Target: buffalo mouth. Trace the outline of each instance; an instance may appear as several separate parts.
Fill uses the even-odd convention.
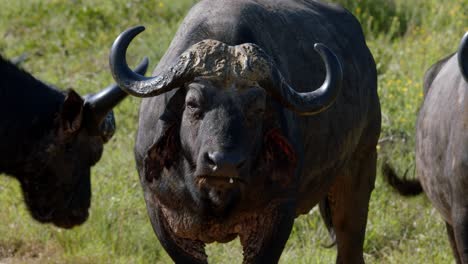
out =
[[[41,223],[50,223],[60,228],[69,229],[82,224],[87,220],[89,216],[89,212],[88,207],[73,208],[68,205],[64,206],[55,205],[54,207],[50,207],[44,208],[39,207],[33,208],[35,207],[30,208],[31,213],[34,219]]]
[[[238,203],[242,195],[241,195],[243,187],[246,183],[245,180],[238,177],[232,177],[208,175],[196,176],[196,183],[199,189],[200,197],[204,204],[206,209],[212,214],[218,217],[222,217],[229,213],[234,206]]]
[[[51,221],[52,223],[58,227],[66,229],[70,229],[76,226],[78,226],[84,223],[88,218],[89,214],[88,209],[73,209],[72,212],[62,217],[57,217]]]
[[[67,208],[31,208],[30,210],[32,215],[34,219],[41,223],[49,223],[53,224],[58,227],[69,229],[82,224],[88,219],[89,213],[88,208],[76,208],[74,209],[66,207]]]
[[[245,185],[246,181],[243,179],[239,177],[220,176],[208,175],[202,175],[196,177],[196,181],[198,186],[202,187],[213,186],[211,187],[229,188],[233,188],[238,187],[241,185]]]
[[[25,200],[28,210],[36,221],[46,224],[52,224],[60,228],[69,229],[82,224],[89,218],[89,203],[81,201],[82,199],[79,195],[80,188],[76,187],[74,191],[64,194],[65,191],[59,188],[43,190],[46,188],[35,188],[47,193],[39,194],[37,192],[26,191],[30,189],[29,185],[22,188]],[[40,186],[37,183],[36,186]]]
[[[78,190],[72,191],[67,200],[63,206],[61,212],[57,212],[51,222],[55,225],[62,228],[69,229],[82,224],[88,219],[89,215],[89,203],[81,204],[78,205],[74,203],[80,200],[78,192],[79,188],[77,188]],[[78,185],[79,186],[82,182],[79,182]]]

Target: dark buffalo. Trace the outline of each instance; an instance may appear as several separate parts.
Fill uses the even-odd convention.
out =
[[[142,100],[135,151],[137,165],[151,222],[160,242],[176,263],[206,263],[205,243],[230,241],[239,236],[244,252],[244,263],[277,263],[296,217],[307,212],[319,202],[328,227],[335,233],[338,249],[337,263],[363,263],[363,247],[369,200],[376,174],[376,145],[380,131],[380,107],[377,92],[375,63],[367,47],[359,22],[343,8],[314,1],[218,0],[204,0],[195,5],[186,16],[166,53],[149,79],[131,72],[125,61],[126,48],[143,27],[129,29],[119,36],[112,49],[110,63],[114,78],[120,86],[132,95],[149,98]]]
[[[112,110],[127,94],[115,85],[110,86],[104,90],[94,95],[87,95],[84,99],[71,89],[64,93],[36,79],[28,73],[18,68],[0,56],[0,172],[15,177],[20,182],[26,204],[34,219],[45,223],[50,222],[60,227],[69,228],[82,223],[87,219],[91,196],[90,169],[100,159],[103,149],[103,144],[111,138],[115,130],[115,123]],[[148,61],[145,59],[136,70],[142,74],[146,72]]]
[[[424,100],[418,116],[416,127],[416,146],[415,151],[417,180],[400,179],[389,165],[385,164],[383,172],[389,183],[403,195],[416,195],[425,192],[434,206],[441,214],[445,221],[449,238],[457,263],[468,263],[468,197],[467,193],[468,187],[468,33],[466,33],[460,45],[458,52],[447,57],[434,64],[426,73],[424,80]]]

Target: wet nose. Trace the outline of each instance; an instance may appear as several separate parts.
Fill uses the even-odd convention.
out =
[[[238,153],[234,152],[229,152],[215,151],[206,153],[205,158],[207,164],[213,172],[213,174],[221,176],[232,177],[238,177],[238,171],[245,163],[245,158]]]

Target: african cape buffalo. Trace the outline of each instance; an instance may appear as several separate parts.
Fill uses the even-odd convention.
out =
[[[239,236],[244,251],[244,263],[276,263],[279,259],[296,217],[307,212],[319,202],[327,225],[336,236],[339,263],[363,263],[363,247],[369,200],[374,184],[376,169],[376,145],[380,131],[380,107],[377,91],[375,62],[367,46],[359,22],[344,8],[315,1],[255,0],[203,0],[196,4],[187,14],[170,45],[151,77],[144,77],[134,73],[126,66],[125,57],[127,46],[144,27],[136,27],[123,32],[116,40],[111,51],[110,65],[115,81],[130,94],[144,98],[141,104],[135,151],[137,165],[152,226],[162,245],[176,263],[208,263],[204,248],[205,243],[230,241]]]
[[[87,219],[91,196],[90,168],[97,163],[102,154],[103,146],[112,136],[115,130],[115,124],[112,108],[128,95],[114,84],[96,94],[81,97],[73,90],[62,92],[36,79],[0,56],[0,173],[5,173],[19,180],[27,207],[34,219],[44,223],[52,223],[59,227],[68,228],[81,224]],[[136,70],[142,74],[146,72],[148,61],[145,59]]]
[[[415,150],[417,179],[413,180],[399,178],[389,164],[384,165],[383,172],[388,182],[402,194],[407,196],[420,194],[423,190],[434,206],[442,216],[445,222],[450,243],[457,263],[468,263],[468,197],[467,193],[468,185],[468,31],[463,38],[457,53],[451,55],[435,63],[426,73],[424,79],[424,100],[419,112],[416,125],[416,139]]]

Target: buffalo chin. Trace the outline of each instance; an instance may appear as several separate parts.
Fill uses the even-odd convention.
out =
[[[70,215],[66,217],[52,220],[52,222],[55,226],[66,229],[70,229],[76,226],[78,226],[82,224],[87,220],[89,215],[88,210],[80,210],[79,212],[75,212],[75,211]]]
[[[221,188],[207,185],[200,187],[201,201],[205,209],[209,215],[213,215],[217,217],[222,217],[228,215],[236,205],[240,202],[241,194],[239,186],[234,185],[229,188]]]
[[[82,224],[88,219],[89,215],[88,209],[74,209],[70,213],[66,213],[56,212],[52,211],[47,214],[38,213],[37,210],[29,210],[32,216],[37,222],[48,224],[52,224],[58,227],[66,229],[70,229],[74,227]]]

